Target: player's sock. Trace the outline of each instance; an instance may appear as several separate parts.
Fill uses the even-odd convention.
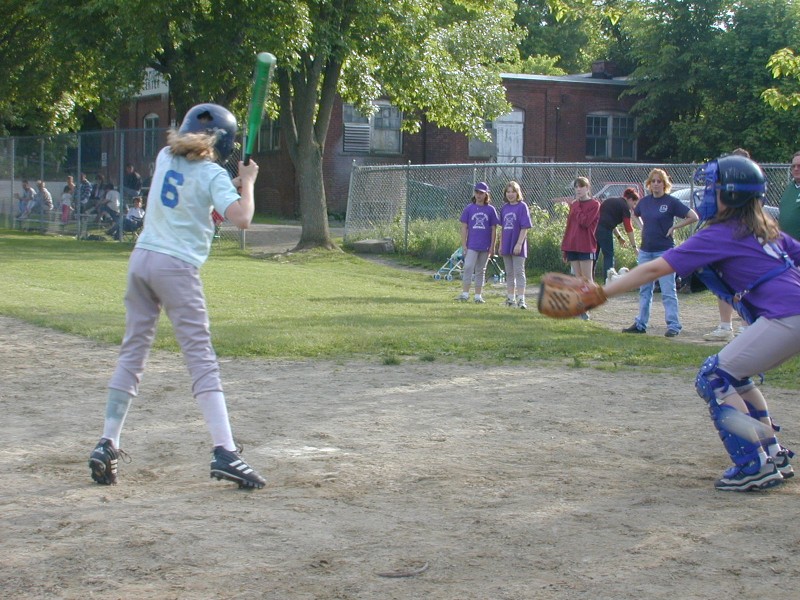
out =
[[[203,392],[197,395],[197,401],[200,407],[212,438],[213,446],[221,446],[230,451],[236,451],[236,446],[234,442],[230,425],[224,394],[220,391],[210,391],[208,392]]]
[[[110,388],[107,401],[103,438],[111,440],[116,448],[120,448],[120,437],[126,416],[133,398],[130,394],[121,390]]]

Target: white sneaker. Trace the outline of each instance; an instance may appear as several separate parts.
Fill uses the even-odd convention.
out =
[[[729,341],[733,339],[734,333],[732,329],[725,329],[718,327],[710,333],[704,335],[703,339],[707,341]]]
[[[462,292],[462,293],[454,299],[457,301],[464,302],[468,301],[469,297],[469,293],[467,292]]]
[[[513,297],[509,296],[507,296],[505,303],[505,305],[509,307],[513,307],[517,305]]]
[[[485,301],[482,297],[481,295],[475,295],[474,298],[474,302],[480,304],[485,303]]]
[[[525,302],[525,297],[519,297],[517,302],[517,306],[521,309],[527,309],[526,300]]]

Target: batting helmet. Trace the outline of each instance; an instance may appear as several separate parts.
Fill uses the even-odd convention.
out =
[[[238,128],[236,119],[232,113],[220,105],[208,103],[195,105],[186,113],[179,129],[179,133],[206,133],[216,136],[215,148],[221,161],[225,161],[232,153]]]

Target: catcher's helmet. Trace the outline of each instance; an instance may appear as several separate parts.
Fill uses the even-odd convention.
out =
[[[208,103],[195,105],[186,113],[179,129],[179,133],[208,133],[216,136],[215,148],[221,161],[225,161],[229,157],[233,150],[238,127],[236,119],[232,113],[220,105]]]
[[[713,218],[717,212],[716,196],[719,190],[722,203],[731,208],[741,207],[751,200],[763,198],[766,192],[767,184],[766,177],[760,167],[754,161],[742,156],[732,155],[719,158],[699,167],[695,174],[695,183],[699,187],[694,191],[695,208],[701,220],[707,220]]]
[[[720,199],[725,205],[734,208],[741,207],[751,200],[763,198],[766,192],[767,186],[766,178],[761,168],[753,161],[745,157],[733,155],[717,159],[718,164]]]

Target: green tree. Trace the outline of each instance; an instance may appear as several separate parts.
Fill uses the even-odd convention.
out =
[[[764,91],[762,95],[763,100],[775,110],[787,110],[800,105],[800,58],[793,49],[786,47],[780,49],[772,55],[767,63],[773,78],[778,81],[779,87],[773,87]]]
[[[650,149],[650,156],[659,160],[676,161],[696,161],[712,157],[736,147],[745,147],[760,161],[785,160],[787,149],[797,143],[797,123],[788,115],[780,115],[768,110],[760,98],[769,83],[769,72],[764,68],[769,56],[798,36],[794,28],[786,25],[798,23],[798,2],[781,0],[655,0],[637,17],[623,22],[631,31],[633,55],[638,65],[632,75],[633,86],[631,92],[639,98],[634,108],[641,138]]]
[[[632,52],[637,65],[631,76],[634,85],[630,92],[639,98],[632,112],[637,118],[641,140],[650,148],[651,156],[667,160],[679,160],[680,139],[673,125],[689,119],[695,119],[703,112],[703,98],[699,92],[713,76],[709,62],[715,40],[723,32],[720,21],[724,0],[653,0],[641,14],[625,23],[633,39]]]
[[[90,75],[94,59],[92,53],[56,37],[53,16],[40,13],[34,2],[23,0],[10,0],[3,3],[3,17],[0,21],[0,134],[19,133],[29,134],[59,132],[73,130],[79,126],[82,116],[99,102],[99,87]]]
[[[484,122],[509,110],[499,75],[499,63],[515,60],[518,31],[513,27],[514,0],[215,0],[174,0],[166,3],[149,0],[35,0],[31,3],[39,16],[58,14],[60,18],[52,24],[54,35],[92,56],[90,78],[104,91],[124,89],[129,93],[139,86],[143,69],[149,66],[161,73],[170,85],[172,98],[179,115],[197,101],[213,101],[230,107],[241,118],[247,101],[253,58],[257,50],[269,50],[278,57],[276,96],[282,130],[295,170],[303,230],[299,247],[333,247],[328,228],[326,200],[322,174],[322,157],[336,93],[366,112],[373,110],[371,101],[383,96],[404,112],[403,128],[413,132],[423,117],[441,126],[485,137]],[[106,93],[107,105],[116,109],[113,93]]]
[[[515,21],[526,34],[519,46],[520,55],[529,62],[511,70],[518,72],[545,74],[575,73],[588,71],[593,61],[601,59],[612,59],[617,65],[619,73],[629,73],[633,66],[626,54],[628,44],[625,31],[619,27],[620,17],[639,11],[640,2],[635,0],[517,0],[518,8]]]

